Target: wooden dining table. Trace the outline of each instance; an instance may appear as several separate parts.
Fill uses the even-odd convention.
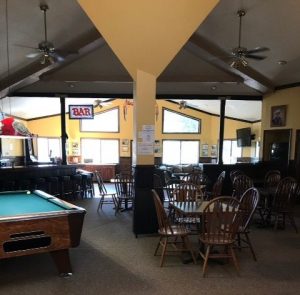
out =
[[[204,201],[200,200],[198,201],[186,201],[180,202],[178,201],[170,202],[170,207],[172,208],[178,213],[185,216],[201,216],[203,212],[204,209],[209,202],[210,201]]]

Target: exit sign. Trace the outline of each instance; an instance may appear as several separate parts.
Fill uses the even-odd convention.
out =
[[[94,110],[93,105],[69,105],[69,118],[72,119],[93,119],[94,117]]]

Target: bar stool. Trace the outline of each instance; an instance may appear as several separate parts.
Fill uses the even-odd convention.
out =
[[[32,189],[31,180],[29,179],[19,179],[16,183],[16,189],[21,190],[30,190]]]
[[[32,188],[32,190],[41,190],[46,192],[47,190],[47,186],[46,179],[41,177],[37,178],[35,178],[31,180]]]
[[[15,190],[16,184],[17,183],[13,180],[2,180],[0,183],[0,190],[3,191],[11,191]]]
[[[83,173],[82,176],[82,183],[83,197],[86,198],[87,198],[90,196],[92,199],[94,195],[94,188],[93,184],[92,173],[86,174],[88,173]]]
[[[60,185],[58,177],[49,177],[45,179],[48,185],[48,189],[47,192],[51,195],[56,197],[60,197]]]
[[[70,176],[61,176],[60,179],[60,194],[62,199],[70,199],[72,197],[73,193],[73,187],[72,183],[71,178]]]
[[[82,175],[78,174],[76,174],[71,176],[72,188],[72,194],[74,199],[77,199],[78,196],[83,197],[82,180]]]

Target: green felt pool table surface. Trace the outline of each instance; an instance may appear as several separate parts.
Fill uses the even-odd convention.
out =
[[[65,210],[72,209],[65,204],[61,202],[61,204],[57,198],[46,197],[41,194],[32,192],[21,191],[19,192],[12,192],[0,193],[0,217],[9,216],[22,215],[40,213],[49,213],[55,211],[60,211]]]

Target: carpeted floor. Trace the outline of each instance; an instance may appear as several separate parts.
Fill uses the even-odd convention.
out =
[[[111,205],[106,205],[101,213],[96,213],[99,198],[76,201],[77,205],[86,208],[87,212],[80,246],[70,250],[71,260],[73,268],[73,276],[69,278],[60,278],[49,254],[42,254],[9,259],[0,261],[0,294],[18,295],[53,294],[171,294],[273,294],[299,294],[300,286],[300,236],[288,225],[286,230],[259,229],[254,227],[251,233],[252,240],[258,257],[258,262],[254,262],[250,253],[247,249],[238,253],[241,269],[241,275],[237,276],[234,267],[230,264],[209,263],[207,277],[203,279],[201,274],[202,260],[196,265],[182,263],[179,257],[167,257],[165,267],[159,268],[159,257],[153,257],[154,250],[158,240],[157,236],[144,236],[136,239],[132,231],[132,212],[124,212],[115,217]],[[194,236],[193,243],[196,250],[197,244]],[[296,218],[299,227],[300,219]]]

